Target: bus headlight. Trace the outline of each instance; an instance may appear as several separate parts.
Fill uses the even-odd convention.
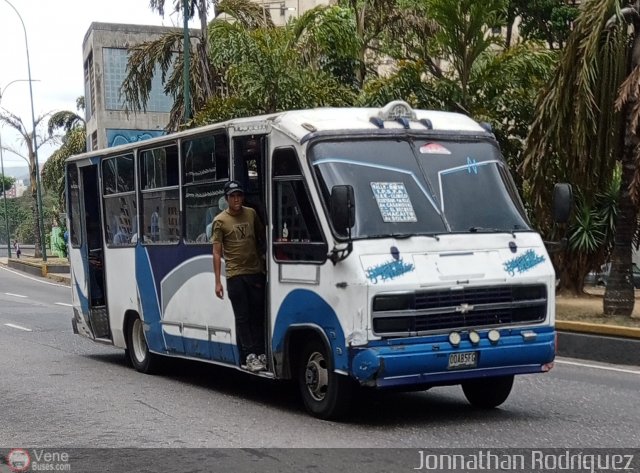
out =
[[[448,338],[451,345],[455,347],[459,346],[461,342],[461,335],[457,332],[451,332]]]

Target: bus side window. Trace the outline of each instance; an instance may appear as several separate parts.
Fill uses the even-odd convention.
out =
[[[108,247],[130,246],[134,244],[137,233],[137,221],[134,164],[134,159],[132,154],[102,160],[102,166],[105,240]]]
[[[274,259],[279,262],[325,262],[327,253],[327,245],[323,237],[317,217],[301,171],[295,150],[291,148],[279,148],[274,151],[273,158],[273,214],[273,223],[272,230]]]
[[[142,200],[141,211],[141,231],[143,244],[177,244],[181,237],[181,225],[179,211],[179,178],[178,147],[174,144],[169,144],[161,147],[143,150],[140,154],[140,186]]]
[[[224,199],[223,190],[224,184],[229,180],[229,150],[228,137],[224,131],[217,131],[214,133],[182,141],[183,176],[183,191],[185,231],[184,239],[186,243],[199,244],[210,244],[212,223],[216,215],[223,210],[226,203]]]

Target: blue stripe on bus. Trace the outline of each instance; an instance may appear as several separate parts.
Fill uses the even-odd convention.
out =
[[[305,289],[295,289],[288,294],[283,301],[278,311],[275,323],[272,341],[272,349],[274,353],[283,353],[285,338],[288,329],[294,324],[313,324],[321,327],[327,336],[333,353],[334,365],[336,369],[347,370],[349,365],[347,350],[345,350],[345,338],[340,323],[334,310],[324,299],[315,292]]]
[[[146,338],[148,346],[151,351],[163,353],[165,350],[160,321],[160,312],[158,300],[159,300],[154,279],[153,271],[151,265],[146,249],[138,244],[135,249],[135,269],[141,308],[145,324],[149,327],[146,333]]]

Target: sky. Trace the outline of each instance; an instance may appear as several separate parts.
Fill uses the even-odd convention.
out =
[[[27,35],[33,92],[34,114],[36,118],[53,111],[67,110],[77,112],[76,99],[84,95],[82,43],[91,22],[102,22],[147,25],[181,26],[182,18],[175,14],[169,14],[172,10],[173,0],[166,0],[164,20],[157,12],[151,12],[148,0],[9,0],[22,17]],[[0,1],[0,106],[21,118],[30,130],[32,122],[24,32],[18,16],[5,0]],[[8,127],[0,127],[2,145],[18,150],[22,155],[27,156],[26,145],[21,143],[16,132]],[[23,167],[27,165],[25,160],[5,150],[3,154],[5,167]],[[57,147],[44,146],[38,150],[39,162],[41,166]],[[14,79],[19,81],[9,85]]]

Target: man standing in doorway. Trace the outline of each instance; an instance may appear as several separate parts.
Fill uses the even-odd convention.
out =
[[[265,280],[264,265],[260,249],[265,235],[265,228],[254,210],[244,206],[244,192],[240,183],[232,180],[225,184],[224,193],[229,207],[216,216],[213,223],[213,254],[216,296],[221,299],[225,296],[221,280],[221,257],[225,259],[228,295],[234,311],[236,327],[236,335],[241,363],[247,370],[255,372],[266,370],[264,321],[265,317]]]

